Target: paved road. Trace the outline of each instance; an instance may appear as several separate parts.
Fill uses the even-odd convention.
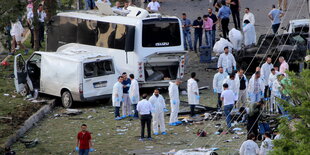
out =
[[[212,3],[208,0],[164,0],[164,3],[162,3],[162,12],[163,14],[179,16],[184,12],[188,14],[188,18],[192,20],[192,21],[198,17],[203,15],[207,13],[207,8],[212,7]],[[241,19],[244,14],[243,12],[244,8],[249,7],[252,12],[255,16],[256,20],[255,24],[257,35],[266,34],[271,25],[271,23],[267,16],[271,9],[272,3],[277,5],[278,1],[276,0],[241,0]],[[285,12],[285,16],[283,18],[282,26],[286,26],[289,20],[295,19],[299,19],[308,18],[306,0],[288,0],[288,11]],[[229,27],[231,28],[234,26],[231,18]]]

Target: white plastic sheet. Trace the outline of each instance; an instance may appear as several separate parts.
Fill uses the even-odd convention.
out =
[[[229,51],[231,52],[233,48],[233,47],[232,43],[227,40],[223,38],[220,38],[220,40],[216,42],[213,48],[213,51],[219,55],[219,54],[224,53],[224,49],[225,47],[229,47]]]
[[[243,37],[242,33],[240,33],[242,32],[234,28],[232,28],[229,32],[229,39],[231,42],[233,46],[233,49],[239,51],[241,48]]]

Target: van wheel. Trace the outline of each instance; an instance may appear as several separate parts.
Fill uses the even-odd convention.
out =
[[[62,103],[63,107],[68,108],[70,108],[71,107],[73,102],[71,93],[68,91],[66,91],[62,93],[61,98]]]

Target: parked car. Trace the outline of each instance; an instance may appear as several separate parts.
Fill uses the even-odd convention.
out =
[[[107,56],[101,53],[85,51],[81,49],[75,49],[77,50],[58,52],[34,52],[27,61],[24,60],[21,54],[15,56],[14,66],[15,86],[18,93],[25,91],[36,91],[61,98],[63,106],[67,108],[71,107],[74,101],[91,101],[96,99],[107,98],[111,97],[113,86],[117,79],[117,75],[120,75],[116,70],[112,56]]]
[[[307,41],[308,33],[292,33],[288,34],[282,34],[278,35],[272,34],[265,34],[260,36],[257,45],[249,47],[243,47],[241,50],[234,53],[238,66],[246,69],[249,68],[248,73],[255,71],[255,68],[260,65],[260,62],[264,63],[264,60],[261,60],[269,56],[271,56],[274,64],[278,65],[278,60],[274,60],[279,56],[283,56],[287,60],[289,60],[289,65],[299,65],[299,63],[303,63],[306,55],[307,45]],[[299,67],[290,67],[291,70],[295,71],[299,71]],[[254,56],[254,59],[252,63],[251,62]]]
[[[308,33],[309,31],[309,29],[310,19],[298,19],[294,20],[290,20],[288,25],[286,26],[288,27],[282,27],[283,31],[284,29],[284,34],[291,33]]]

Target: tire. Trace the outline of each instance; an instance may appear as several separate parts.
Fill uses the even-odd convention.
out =
[[[68,91],[64,91],[61,96],[61,101],[64,108],[70,108],[72,106],[73,102],[72,96],[70,92]]]

